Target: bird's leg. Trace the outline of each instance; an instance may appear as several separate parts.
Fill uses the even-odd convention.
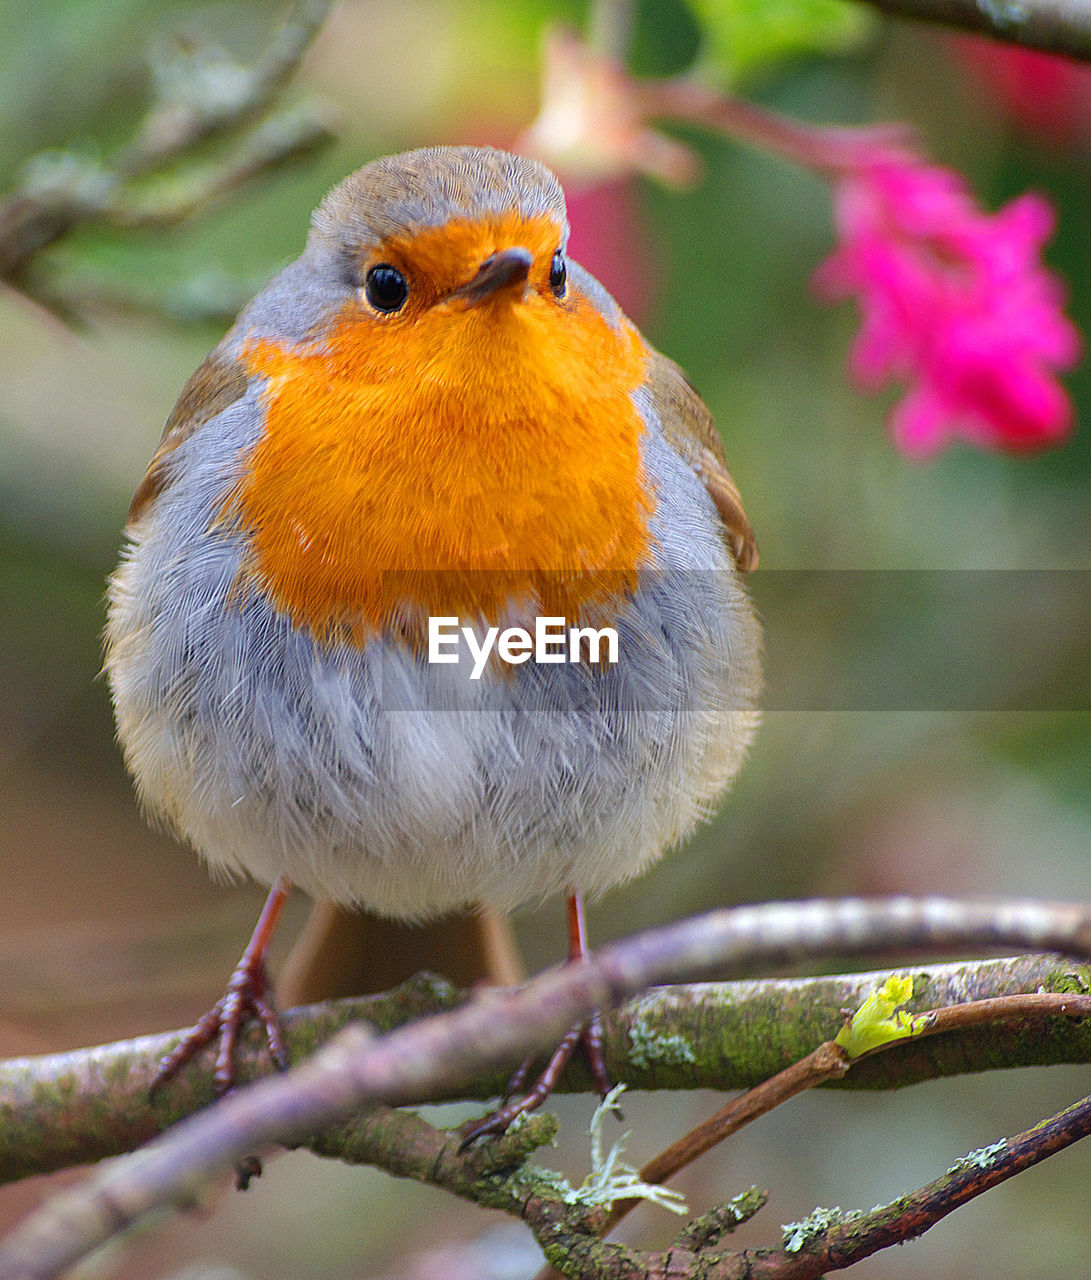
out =
[[[530,1090],[520,1097],[513,1096],[523,1091],[534,1059],[530,1057],[523,1062],[508,1084],[503,1106],[466,1131],[459,1148],[465,1149],[478,1138],[493,1133],[503,1133],[518,1116],[538,1108],[550,1096],[562,1072],[579,1045],[583,1046],[596,1089],[604,1099],[612,1087],[605,1063],[603,1031],[600,1015],[596,1011],[587,1022],[578,1024],[571,1028],[558,1045],[546,1066]],[[588,952],[582,894],[572,890],[566,900],[568,931],[568,963],[583,963]]]
[[[604,1036],[600,1013],[595,1009],[578,1039],[583,1046],[594,1084],[603,1099],[610,1091],[613,1086],[605,1065]],[[566,902],[570,962],[584,962],[589,952],[582,895],[576,891],[568,895]]]
[[[272,887],[245,951],[230,978],[224,995],[161,1061],[151,1088],[153,1092],[168,1081],[205,1046],[217,1040],[217,1053],[214,1072],[214,1084],[217,1095],[225,1094],[235,1083],[236,1055],[240,1031],[250,1017],[256,1017],[262,1024],[271,1055],[279,1068],[287,1069],[287,1057],[281,1028],[266,970],[267,953],[275,927],[290,890],[290,881],[281,875]]]

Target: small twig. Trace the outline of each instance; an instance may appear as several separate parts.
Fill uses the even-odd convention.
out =
[[[865,0],[869,4],[893,17],[930,22],[989,36],[1001,41],[1086,61],[1091,60],[1091,7],[1083,0]]]
[[[913,1015],[914,1026],[912,1040],[999,1022],[1020,1022],[1047,1023],[1054,1018],[1064,1016],[1084,1018],[1091,1017],[1091,995],[1037,992],[993,997],[940,1008]],[[899,1040],[870,1050],[855,1061],[907,1044],[907,1040]]]
[[[908,147],[914,138],[909,126],[893,124],[858,127],[817,126],[783,116],[738,97],[717,90],[686,76],[667,80],[629,80],[630,90],[639,111],[645,118],[668,118],[687,122],[727,134],[809,168],[837,171],[858,157],[863,147]]]
[[[856,128],[815,125],[781,115],[716,88],[689,74],[666,79],[638,78],[629,74],[620,59],[565,27],[551,31],[543,49],[541,104],[538,116],[520,140],[520,146],[575,178],[586,173],[600,178],[617,171],[642,171],[670,185],[687,186],[696,182],[702,166],[693,148],[653,127],[652,121],[681,121],[740,140],[814,170],[834,175],[877,149],[909,149],[913,143],[913,133],[907,126],[889,125]]]
[[[629,74],[619,57],[610,55],[594,40],[586,41],[568,28],[550,30],[543,49],[541,100],[538,116],[518,140],[519,148],[546,161],[568,179],[602,178],[620,173],[642,172],[670,186],[691,187],[701,175],[701,162],[694,148],[652,126],[655,121],[685,122],[746,142],[813,170],[834,176],[879,149],[911,149],[914,135],[908,127],[887,125],[855,128],[813,125],[781,115],[704,83],[691,74],[662,79],[640,79]]]
[[[267,52],[251,67],[240,66],[221,52],[205,48],[162,62],[157,79],[158,96],[147,113],[135,142],[107,165],[68,152],[43,154],[30,159],[22,185],[0,202],[0,278],[54,307],[64,308],[64,299],[45,286],[31,286],[28,277],[35,259],[41,252],[79,227],[90,224],[113,226],[169,226],[205,206],[206,201],[246,182],[325,140],[328,128],[312,109],[290,109],[267,116],[237,155],[221,162],[216,172],[175,184],[174,200],[161,200],[155,212],[140,208],[139,181],[190,154],[201,142],[230,135],[266,115],[289,76],[293,75],[327,14],[331,0],[298,0],[271,38]]]
[[[296,0],[273,32],[265,52],[249,67],[236,63],[221,50],[206,46],[190,47],[181,43],[160,58],[155,67],[158,97],[145,118],[135,141],[115,160],[114,170],[121,178],[133,178],[162,167],[209,138],[240,129],[262,115],[295,73],[327,16],[333,0]]]
[[[673,1247],[699,1253],[709,1249],[720,1241],[724,1235],[733,1233],[739,1226],[753,1218],[767,1203],[770,1193],[766,1190],[753,1186],[747,1190],[718,1205],[698,1217],[691,1219],[675,1238]]]
[[[764,1082],[744,1092],[646,1163],[639,1171],[640,1180],[656,1185],[663,1183],[730,1136],[793,1097],[830,1080],[842,1077],[851,1067],[850,1057],[831,1040],[823,1043],[811,1053]],[[611,1230],[641,1202],[632,1199],[618,1202],[612,1208],[606,1230]]]
[[[748,1273],[755,1280],[809,1280],[831,1270],[841,1270],[883,1248],[918,1237],[957,1208],[995,1186],[1091,1134],[1091,1096],[1015,1136],[966,1155],[940,1177],[887,1205],[848,1219],[803,1241],[797,1254],[786,1256],[774,1253]],[[790,1265],[793,1256],[803,1265]]]
[[[310,153],[329,139],[329,128],[308,108],[298,110],[286,109],[269,116],[248,134],[237,149],[213,166],[194,169],[177,182],[168,183],[164,192],[150,198],[146,195],[118,198],[110,214],[110,225],[121,230],[168,228],[210,208],[213,204],[280,166]]]
[[[745,1092],[650,1161],[640,1171],[641,1180],[657,1184],[668,1179],[733,1133],[799,1093],[841,1077],[866,1057],[899,1052],[923,1037],[963,1030],[989,1023],[1028,1022],[1044,1027],[1058,1017],[1091,1017],[1091,995],[1035,993],[990,998],[936,1009],[913,1015],[913,1035],[906,1039],[891,1040],[853,1059],[831,1039],[769,1080]],[[609,1230],[640,1202],[632,1201],[615,1205]]]

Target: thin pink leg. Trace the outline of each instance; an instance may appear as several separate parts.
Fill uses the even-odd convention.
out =
[[[515,1118],[542,1105],[552,1092],[562,1072],[579,1045],[584,1046],[595,1087],[604,1098],[612,1087],[605,1063],[603,1031],[600,1017],[596,1012],[586,1024],[577,1024],[561,1040],[545,1068],[529,1091],[517,1098],[511,1097],[524,1088],[534,1058],[529,1058],[522,1064],[508,1085],[505,1104],[473,1126],[463,1138],[459,1149],[464,1150],[477,1139],[488,1134],[505,1132]],[[581,963],[588,954],[585,919],[582,895],[574,891],[567,896],[568,954],[569,963]]]
[[[262,1024],[270,1052],[278,1067],[285,1069],[287,1065],[285,1045],[266,970],[266,960],[271,939],[291,886],[287,878],[281,875],[273,885],[244,953],[229,980],[224,996],[191,1029],[173,1050],[162,1059],[152,1086],[153,1092],[167,1082],[202,1049],[215,1040],[218,1046],[213,1080],[218,1094],[226,1093],[235,1083],[237,1046],[241,1030],[250,1017],[256,1017]]]

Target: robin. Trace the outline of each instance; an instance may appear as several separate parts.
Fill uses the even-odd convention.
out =
[[[252,1015],[264,1022],[275,1057],[283,1054],[265,962],[270,934],[291,885],[322,901],[294,987],[313,997],[332,989],[321,954],[351,936],[351,909],[364,908],[386,921],[378,959],[405,943],[398,925],[457,914],[439,932],[456,954],[456,976],[505,975],[495,915],[549,894],[567,894],[571,959],[584,954],[583,900],[639,873],[705,815],[736,773],[757,721],[760,631],[740,577],[756,560],[753,537],[708,410],[675,364],[650,347],[600,284],[568,257],[564,195],[555,177],[536,161],[487,148],[436,147],[376,160],[339,183],[317,209],[305,251],[255,298],[185,386],[132,503],[121,564],[110,581],[106,664],[125,756],[146,810],[191,843],[215,871],[253,876],[273,889],[225,996],[162,1065],[165,1078],[202,1045],[217,1040],[217,1086],[231,1086],[237,1030]],[[538,1084],[479,1129],[494,1131],[542,1100],[564,1060],[556,1059]],[[607,1088],[599,1038],[590,1035],[597,1084]]]

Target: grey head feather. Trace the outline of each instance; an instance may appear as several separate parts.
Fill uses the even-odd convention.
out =
[[[415,231],[457,219],[478,218],[515,208],[526,217],[545,215],[557,222],[561,246],[568,235],[563,191],[554,175],[538,162],[489,147],[436,147],[420,149],[376,160],[353,173],[331,190],[313,215],[309,252],[336,249],[358,253],[391,237],[412,235]]]

